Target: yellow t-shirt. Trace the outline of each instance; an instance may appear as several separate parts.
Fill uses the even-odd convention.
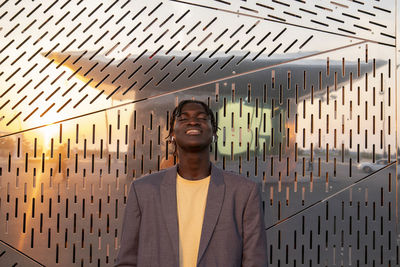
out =
[[[177,204],[179,233],[179,267],[195,267],[197,263],[198,252],[202,228],[206,204],[206,200],[207,196],[210,179],[210,176],[200,180],[189,180],[182,178],[178,173],[177,178]]]

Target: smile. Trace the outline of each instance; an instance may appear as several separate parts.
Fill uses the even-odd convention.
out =
[[[200,135],[201,131],[200,133],[200,130],[194,129],[189,129],[191,130],[187,130],[186,133],[188,135]]]

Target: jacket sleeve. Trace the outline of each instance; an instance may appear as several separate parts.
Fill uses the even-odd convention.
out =
[[[254,184],[246,204],[243,216],[243,244],[242,267],[265,267],[268,265],[267,258],[267,247],[265,226],[264,222],[263,213],[261,205],[261,200],[259,186],[256,184]]]
[[[132,182],[125,211],[123,223],[122,228],[120,248],[118,255],[115,262],[115,267],[132,266],[137,266],[138,250],[139,232],[141,220],[141,214],[134,184]]]

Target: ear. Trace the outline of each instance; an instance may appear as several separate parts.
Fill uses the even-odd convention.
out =
[[[175,135],[171,134],[167,137],[167,142],[170,143],[174,142],[175,140]]]

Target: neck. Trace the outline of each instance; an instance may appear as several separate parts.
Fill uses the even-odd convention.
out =
[[[208,150],[203,151],[194,153],[190,152],[180,151],[178,149],[178,155],[179,159],[178,170],[179,175],[186,179],[191,180],[198,180],[206,177],[210,175],[211,169],[211,165],[209,157],[210,157]]]

